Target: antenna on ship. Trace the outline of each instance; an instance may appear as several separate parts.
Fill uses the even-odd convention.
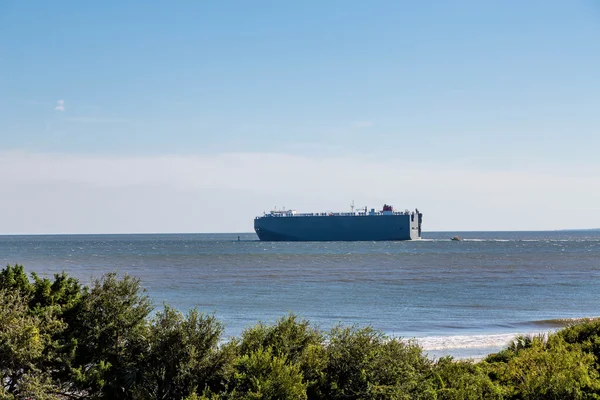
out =
[[[350,205],[351,207],[351,211],[354,212],[354,206],[355,208],[354,201],[355,200],[352,200],[352,204]]]

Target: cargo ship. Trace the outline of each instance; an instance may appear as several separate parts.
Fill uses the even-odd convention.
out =
[[[392,205],[384,204],[383,209],[376,211],[373,207],[369,210],[366,208],[356,211],[353,204],[350,212],[336,212],[298,213],[294,210],[274,210],[254,218],[254,230],[261,241],[390,241],[413,240],[421,238],[422,214],[418,209],[413,210],[395,211]]]

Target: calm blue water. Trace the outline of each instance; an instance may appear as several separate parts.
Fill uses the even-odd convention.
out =
[[[139,277],[156,305],[160,307],[163,301],[184,311],[192,307],[214,314],[226,324],[226,335],[239,335],[241,331],[259,321],[272,322],[289,312],[294,312],[325,329],[335,323],[369,325],[392,335],[417,338],[432,355],[480,356],[504,345],[516,333],[537,332],[555,328],[561,324],[556,319],[599,316],[600,285],[600,232],[477,232],[425,233],[422,241],[389,242],[266,243],[258,241],[254,234],[231,234],[0,236],[0,258],[5,264],[22,263],[27,270],[49,275],[64,270],[84,283],[108,271],[126,272]],[[455,243],[448,238],[456,234],[467,240]]]

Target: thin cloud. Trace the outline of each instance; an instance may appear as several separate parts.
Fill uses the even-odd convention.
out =
[[[83,116],[77,116],[65,118],[65,120],[70,122],[87,123],[117,123],[128,122],[128,119],[118,118],[103,117]]]
[[[64,110],[65,112],[65,107],[64,102],[65,104],[64,100],[59,100],[58,99],[57,104],[54,109],[54,110],[63,112]]]
[[[275,206],[287,206],[301,211],[344,210],[353,198],[359,207],[377,207],[385,202],[399,209],[417,207],[425,213],[428,230],[489,230],[595,228],[600,226],[600,186],[597,182],[598,166],[563,168],[542,167],[513,170],[502,169],[490,170],[430,163],[426,166],[408,163],[401,159],[383,160],[357,156],[306,157],[280,153],[236,153],[196,156],[167,155],[159,156],[106,156],[12,153],[0,153],[0,188],[24,194],[18,198],[0,198],[0,218],[5,232],[111,232],[252,231],[252,217]],[[157,209],[177,210],[171,214],[156,213]],[[46,210],[35,217],[31,218],[31,210]],[[62,216],[60,227],[56,225],[56,216]],[[577,199],[577,207],[573,208],[573,199]],[[55,202],[48,206],[47,199]],[[569,215],[567,219],[556,216]]]
[[[352,125],[356,128],[367,128],[373,126],[373,122],[371,121],[357,121]]]
[[[38,106],[46,106],[46,107],[50,104],[47,102],[43,102],[35,100],[30,100],[26,102],[27,105]]]

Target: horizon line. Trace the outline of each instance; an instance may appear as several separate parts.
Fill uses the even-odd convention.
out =
[[[120,235],[124,236],[129,235],[228,235],[251,234],[257,234],[253,231],[233,231],[229,232],[127,232],[113,233],[109,232],[97,233],[0,233],[0,237],[11,236],[92,236],[111,235],[113,236]],[[600,228],[566,228],[564,229],[542,229],[498,230],[441,230],[423,231],[424,234],[429,233],[512,233],[519,232],[523,233],[532,232],[575,232],[596,231],[600,231]]]

